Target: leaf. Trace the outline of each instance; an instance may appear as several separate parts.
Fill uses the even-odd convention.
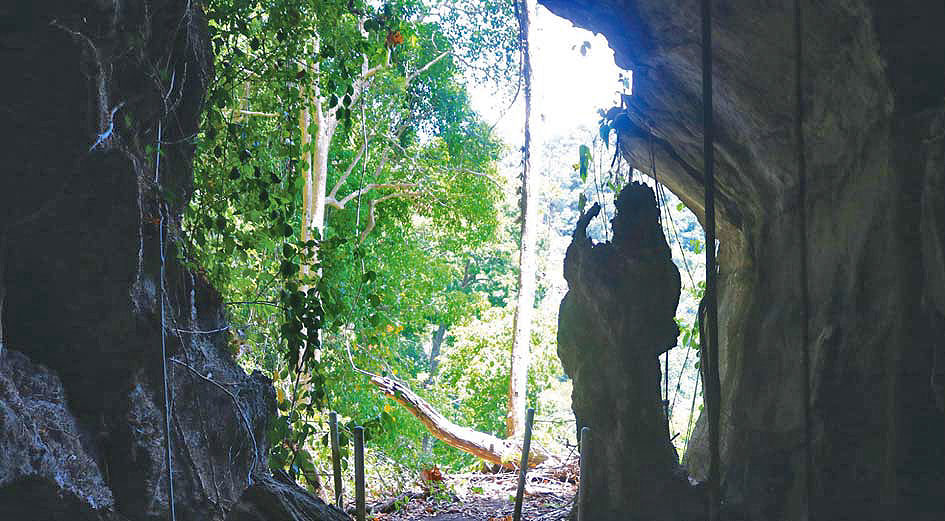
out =
[[[585,195],[583,192],[579,195],[578,206],[578,210],[580,214],[583,214],[585,209],[587,200]]]
[[[588,171],[589,166],[592,159],[590,149],[587,145],[581,145],[579,148],[579,172],[582,182],[586,182]]]
[[[611,130],[611,126],[607,124],[602,124],[600,127],[600,137],[605,145],[609,150],[609,135]]]

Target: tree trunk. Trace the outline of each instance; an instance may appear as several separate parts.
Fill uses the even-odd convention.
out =
[[[445,338],[445,335],[448,328],[447,324],[440,324],[434,333],[431,340],[430,366],[430,370],[428,378],[424,384],[424,387],[427,387],[433,383],[436,374],[438,370],[439,358],[442,344]]]
[[[371,379],[371,383],[381,389],[383,393],[398,402],[422,422],[434,437],[453,447],[474,455],[488,462],[496,464],[508,469],[515,469],[521,461],[522,442],[511,439],[503,439],[454,424],[406,386],[389,378],[374,375]],[[533,444],[529,453],[528,467],[534,467],[552,457],[540,447]]]
[[[423,385],[425,389],[433,385],[438,368],[439,358],[441,348],[448,326],[445,324],[440,324],[434,333],[431,339],[431,346],[429,375]],[[429,434],[425,434],[423,440],[423,451],[426,456],[432,457],[434,441]]]
[[[511,438],[524,431],[524,416],[526,405],[527,378],[530,362],[530,351],[532,318],[534,309],[537,263],[536,255],[537,195],[536,176],[532,170],[533,162],[532,151],[538,149],[532,142],[531,124],[532,116],[532,79],[529,16],[534,7],[533,0],[519,0],[518,12],[523,49],[523,65],[525,108],[524,145],[521,199],[521,235],[518,282],[518,291],[510,369],[510,381],[507,422],[507,436]]]
[[[318,72],[318,62],[311,62],[306,69],[312,81],[312,91],[300,114],[300,122],[302,158],[307,164],[304,174],[305,182],[303,198],[304,211],[303,229],[300,233],[304,242],[312,238],[312,228],[318,230],[318,236],[321,240],[324,234],[329,150],[334,133],[337,127],[337,119],[333,109],[326,109],[317,80]],[[319,46],[318,40],[313,40],[313,50],[317,53]]]

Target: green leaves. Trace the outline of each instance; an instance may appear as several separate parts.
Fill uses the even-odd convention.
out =
[[[238,0],[206,0],[204,4],[214,53],[214,79],[209,88],[195,159],[194,195],[183,219],[190,263],[201,268],[229,302],[247,302],[226,308],[232,324],[247,324],[246,349],[240,348],[245,366],[275,375],[281,419],[272,423],[273,463],[303,473],[310,471],[307,452],[320,434],[309,424],[329,400],[366,427],[374,438],[393,440],[393,425],[409,423],[401,410],[383,408],[387,400],[357,386],[360,375],[351,374],[346,349],[349,334],[355,337],[353,357],[358,366],[411,378],[427,363],[422,347],[432,319],[463,320],[481,311],[490,297],[502,303],[508,292],[503,283],[485,282],[458,288],[469,253],[494,241],[499,227],[496,158],[502,148],[470,107],[454,53],[489,66],[504,63],[510,67],[488,70],[488,76],[511,77],[517,65],[515,33],[503,24],[511,20],[510,2],[447,0],[430,5],[413,0],[399,0],[382,5],[356,0],[274,0],[263,4]],[[302,241],[303,229],[312,226],[303,215],[304,172],[315,145],[303,145],[299,116],[303,108],[317,108],[310,101],[317,85],[321,93],[321,108],[337,107],[337,132],[327,153],[329,190],[356,155],[366,135],[395,135],[385,165],[380,143],[372,142],[362,176],[353,174],[340,186],[339,199],[367,183],[415,184],[417,196],[391,198],[376,206],[376,229],[359,245],[371,202],[391,193],[380,189],[363,195],[361,204],[327,212],[323,235]],[[391,67],[378,71],[368,89],[357,88],[363,56],[373,66],[386,60],[385,38],[396,31],[403,39],[391,49]],[[447,49],[452,53],[409,82],[404,79]],[[480,268],[482,279],[503,269],[497,260],[496,266]],[[469,19],[453,6],[479,13]],[[321,131],[313,116],[308,131]],[[369,35],[361,34],[359,17]]]
[[[599,130],[599,134],[601,139],[605,146],[605,147],[609,149],[609,135],[611,130],[611,126],[605,123],[601,123]]]
[[[580,145],[579,150],[579,173],[582,182],[586,182],[589,167],[592,160],[590,149],[587,145]]]

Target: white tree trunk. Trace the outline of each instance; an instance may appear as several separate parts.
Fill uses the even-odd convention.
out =
[[[329,148],[337,126],[335,110],[325,108],[317,81],[318,66],[314,63],[307,67],[313,82],[312,93],[300,115],[301,144],[303,148],[302,158],[307,164],[303,174],[305,181],[303,201],[304,207],[304,219],[302,237],[305,242],[312,237],[312,229],[317,229],[319,239],[324,237]],[[314,48],[318,50],[318,42],[314,41]]]
[[[330,145],[338,122],[329,115],[324,115],[315,122],[319,125],[315,136],[314,167],[312,189],[312,196],[313,206],[310,213],[309,228],[317,229],[320,237],[324,236],[328,166],[328,158]]]

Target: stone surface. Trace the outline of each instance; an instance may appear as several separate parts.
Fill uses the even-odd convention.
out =
[[[722,469],[726,516],[735,520],[807,519],[804,385],[810,389],[812,484],[809,518],[839,520],[945,520],[945,418],[942,401],[945,347],[941,334],[945,312],[943,117],[945,96],[945,4],[938,0],[913,2],[906,8],[896,3],[855,0],[802,3],[805,155],[808,167],[807,215],[808,281],[800,280],[800,211],[795,144],[793,15],[790,2],[739,1],[714,3],[716,152],[719,199],[720,329],[722,385]],[[703,218],[700,26],[698,2],[642,0],[540,0],[549,9],[607,37],[621,66],[634,69],[634,92],[620,140],[625,157],[638,168],[656,176]],[[708,454],[704,421],[700,421],[687,460],[695,477],[705,477]],[[810,287],[809,344],[802,345],[801,286]],[[802,350],[811,353],[811,373],[802,373]],[[656,157],[656,172],[650,168],[650,146]]]
[[[0,436],[0,519],[100,519],[107,514],[135,521],[169,519],[168,467],[165,462],[165,385],[162,350],[166,351],[174,491],[177,520],[221,521],[249,488],[268,479],[266,426],[275,409],[275,395],[269,380],[261,374],[245,375],[226,351],[226,325],[221,298],[202,278],[181,264],[176,248],[181,212],[191,194],[193,142],[212,70],[205,24],[197,1],[173,0],[71,2],[47,0],[14,3],[0,38],[5,80],[0,83],[0,122],[4,127],[0,151],[0,287],[6,294],[1,317],[5,344],[0,362]],[[79,470],[65,452],[83,462]],[[160,168],[154,159],[160,147]]]
[[[586,234],[587,223],[600,212],[598,204],[580,218],[564,262],[564,273],[569,289],[560,306],[557,351],[567,374],[573,379],[572,406],[576,416],[578,432],[585,426],[590,428],[592,440],[587,462],[591,475],[585,476],[588,495],[586,518],[603,521],[634,519],[660,521],[699,519],[704,508],[698,491],[690,487],[671,442],[661,396],[659,355],[676,345],[679,330],[674,320],[680,289],[680,276],[659,223],[659,212],[653,190],[641,183],[631,183],[617,197],[612,242],[593,244]]]
[[[46,368],[32,363],[23,355],[13,350],[0,353],[0,478],[0,519],[99,520],[114,519],[114,500],[95,460],[85,449],[79,427],[69,412],[64,390],[57,376]]]
[[[270,476],[263,476],[244,492],[240,499],[229,512],[226,521],[347,521],[351,519],[348,515],[335,507],[326,504],[291,481],[285,473],[277,471]]]

